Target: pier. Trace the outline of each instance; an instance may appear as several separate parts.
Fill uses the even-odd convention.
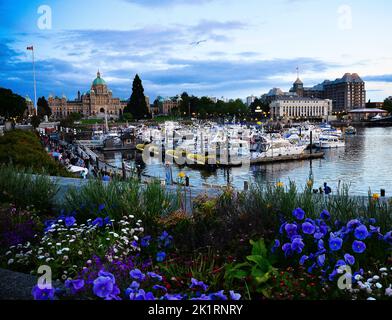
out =
[[[268,164],[281,162],[294,161],[310,160],[315,159],[319,159],[324,158],[325,153],[323,152],[318,152],[314,153],[305,153],[297,155],[284,155],[273,157],[265,157],[261,158],[251,159],[251,164]]]

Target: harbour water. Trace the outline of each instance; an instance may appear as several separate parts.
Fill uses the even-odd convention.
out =
[[[325,151],[325,159],[300,161],[252,166],[248,168],[219,169],[213,172],[185,167],[172,166],[173,177],[177,177],[179,172],[184,172],[189,176],[191,185],[201,187],[205,184],[218,185],[227,185],[228,181],[234,188],[243,189],[245,181],[251,182],[257,181],[265,184],[270,183],[283,182],[287,185],[291,181],[295,181],[299,188],[303,188],[311,175],[314,181],[314,188],[318,188],[326,181],[334,191],[344,183],[349,185],[351,194],[356,195],[367,195],[369,191],[378,192],[385,188],[387,197],[392,195],[392,127],[386,128],[358,128],[357,134],[352,136],[346,136],[346,147]],[[160,163],[146,165],[141,172],[146,175],[164,179],[165,175],[165,167]],[[121,168],[122,153],[110,153],[105,155],[108,162]]]

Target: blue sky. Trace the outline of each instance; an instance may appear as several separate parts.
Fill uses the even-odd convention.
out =
[[[78,91],[88,91],[99,67],[104,79],[117,97],[126,98],[130,96],[133,76],[137,73],[141,76],[147,94],[153,99],[158,95],[171,96],[186,91],[192,94],[234,98],[265,94],[271,87],[280,87],[287,91],[296,77],[296,66],[300,69],[301,78],[308,87],[327,79],[334,79],[342,76],[345,72],[356,72],[367,81],[368,99],[376,101],[392,95],[392,43],[389,38],[392,2],[388,0],[277,0],[271,1],[253,0],[46,0],[0,0],[0,86],[10,88],[19,94],[33,96],[31,52],[26,51],[26,46],[33,44],[35,48],[38,89],[38,95],[65,95],[72,100]],[[49,6],[52,14],[51,30],[39,28],[37,22],[42,15],[36,11],[43,5]],[[190,43],[206,40],[197,45]]]

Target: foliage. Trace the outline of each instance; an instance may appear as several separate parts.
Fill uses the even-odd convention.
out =
[[[10,89],[0,88],[0,115],[7,119],[12,118],[19,118],[23,117],[23,115],[27,108],[26,100],[22,97],[17,94],[13,93]]]
[[[0,203],[13,203],[18,208],[32,208],[43,213],[48,212],[54,207],[55,197],[58,191],[58,188],[56,182],[52,181],[49,177],[41,175],[33,175],[31,170],[21,170],[9,165],[0,165],[0,190],[3,190],[0,194]]]
[[[42,173],[44,172],[50,175],[70,177],[72,175],[65,170],[62,166],[49,156],[49,155],[45,150],[42,145],[37,134],[33,132],[18,130],[14,130],[5,133],[4,136],[0,137],[0,163],[6,164],[10,164],[22,170],[29,168],[34,173]]]
[[[132,113],[123,113],[121,117],[121,120],[124,121],[132,121],[134,119]]]

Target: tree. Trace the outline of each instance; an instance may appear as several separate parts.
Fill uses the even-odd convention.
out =
[[[38,115],[41,119],[45,117],[46,116],[50,117],[52,113],[47,100],[46,100],[44,96],[39,98],[38,97],[37,106],[37,111]]]
[[[262,112],[268,113],[269,111],[270,113],[270,107],[268,103],[258,98],[256,98],[254,102],[250,105],[250,111],[251,113],[255,113],[256,108],[259,107],[261,108]]]
[[[132,121],[133,119],[133,117],[131,113],[123,113],[121,119],[123,121]]]
[[[392,113],[392,98],[388,98],[384,100],[384,109],[388,111],[390,113]]]
[[[144,119],[150,116],[147,105],[146,100],[144,93],[144,89],[140,77],[136,74],[135,78],[134,78],[132,90],[132,94],[128,103],[125,109],[124,108],[124,113],[131,113],[134,119]]]
[[[41,122],[41,118],[39,116],[35,115],[33,117],[32,115],[30,122],[31,120],[31,125],[32,125],[34,129],[38,128]]]
[[[0,115],[7,119],[15,117],[18,118],[22,118],[27,108],[27,104],[25,99],[17,94],[13,93],[10,89],[0,88]]]

